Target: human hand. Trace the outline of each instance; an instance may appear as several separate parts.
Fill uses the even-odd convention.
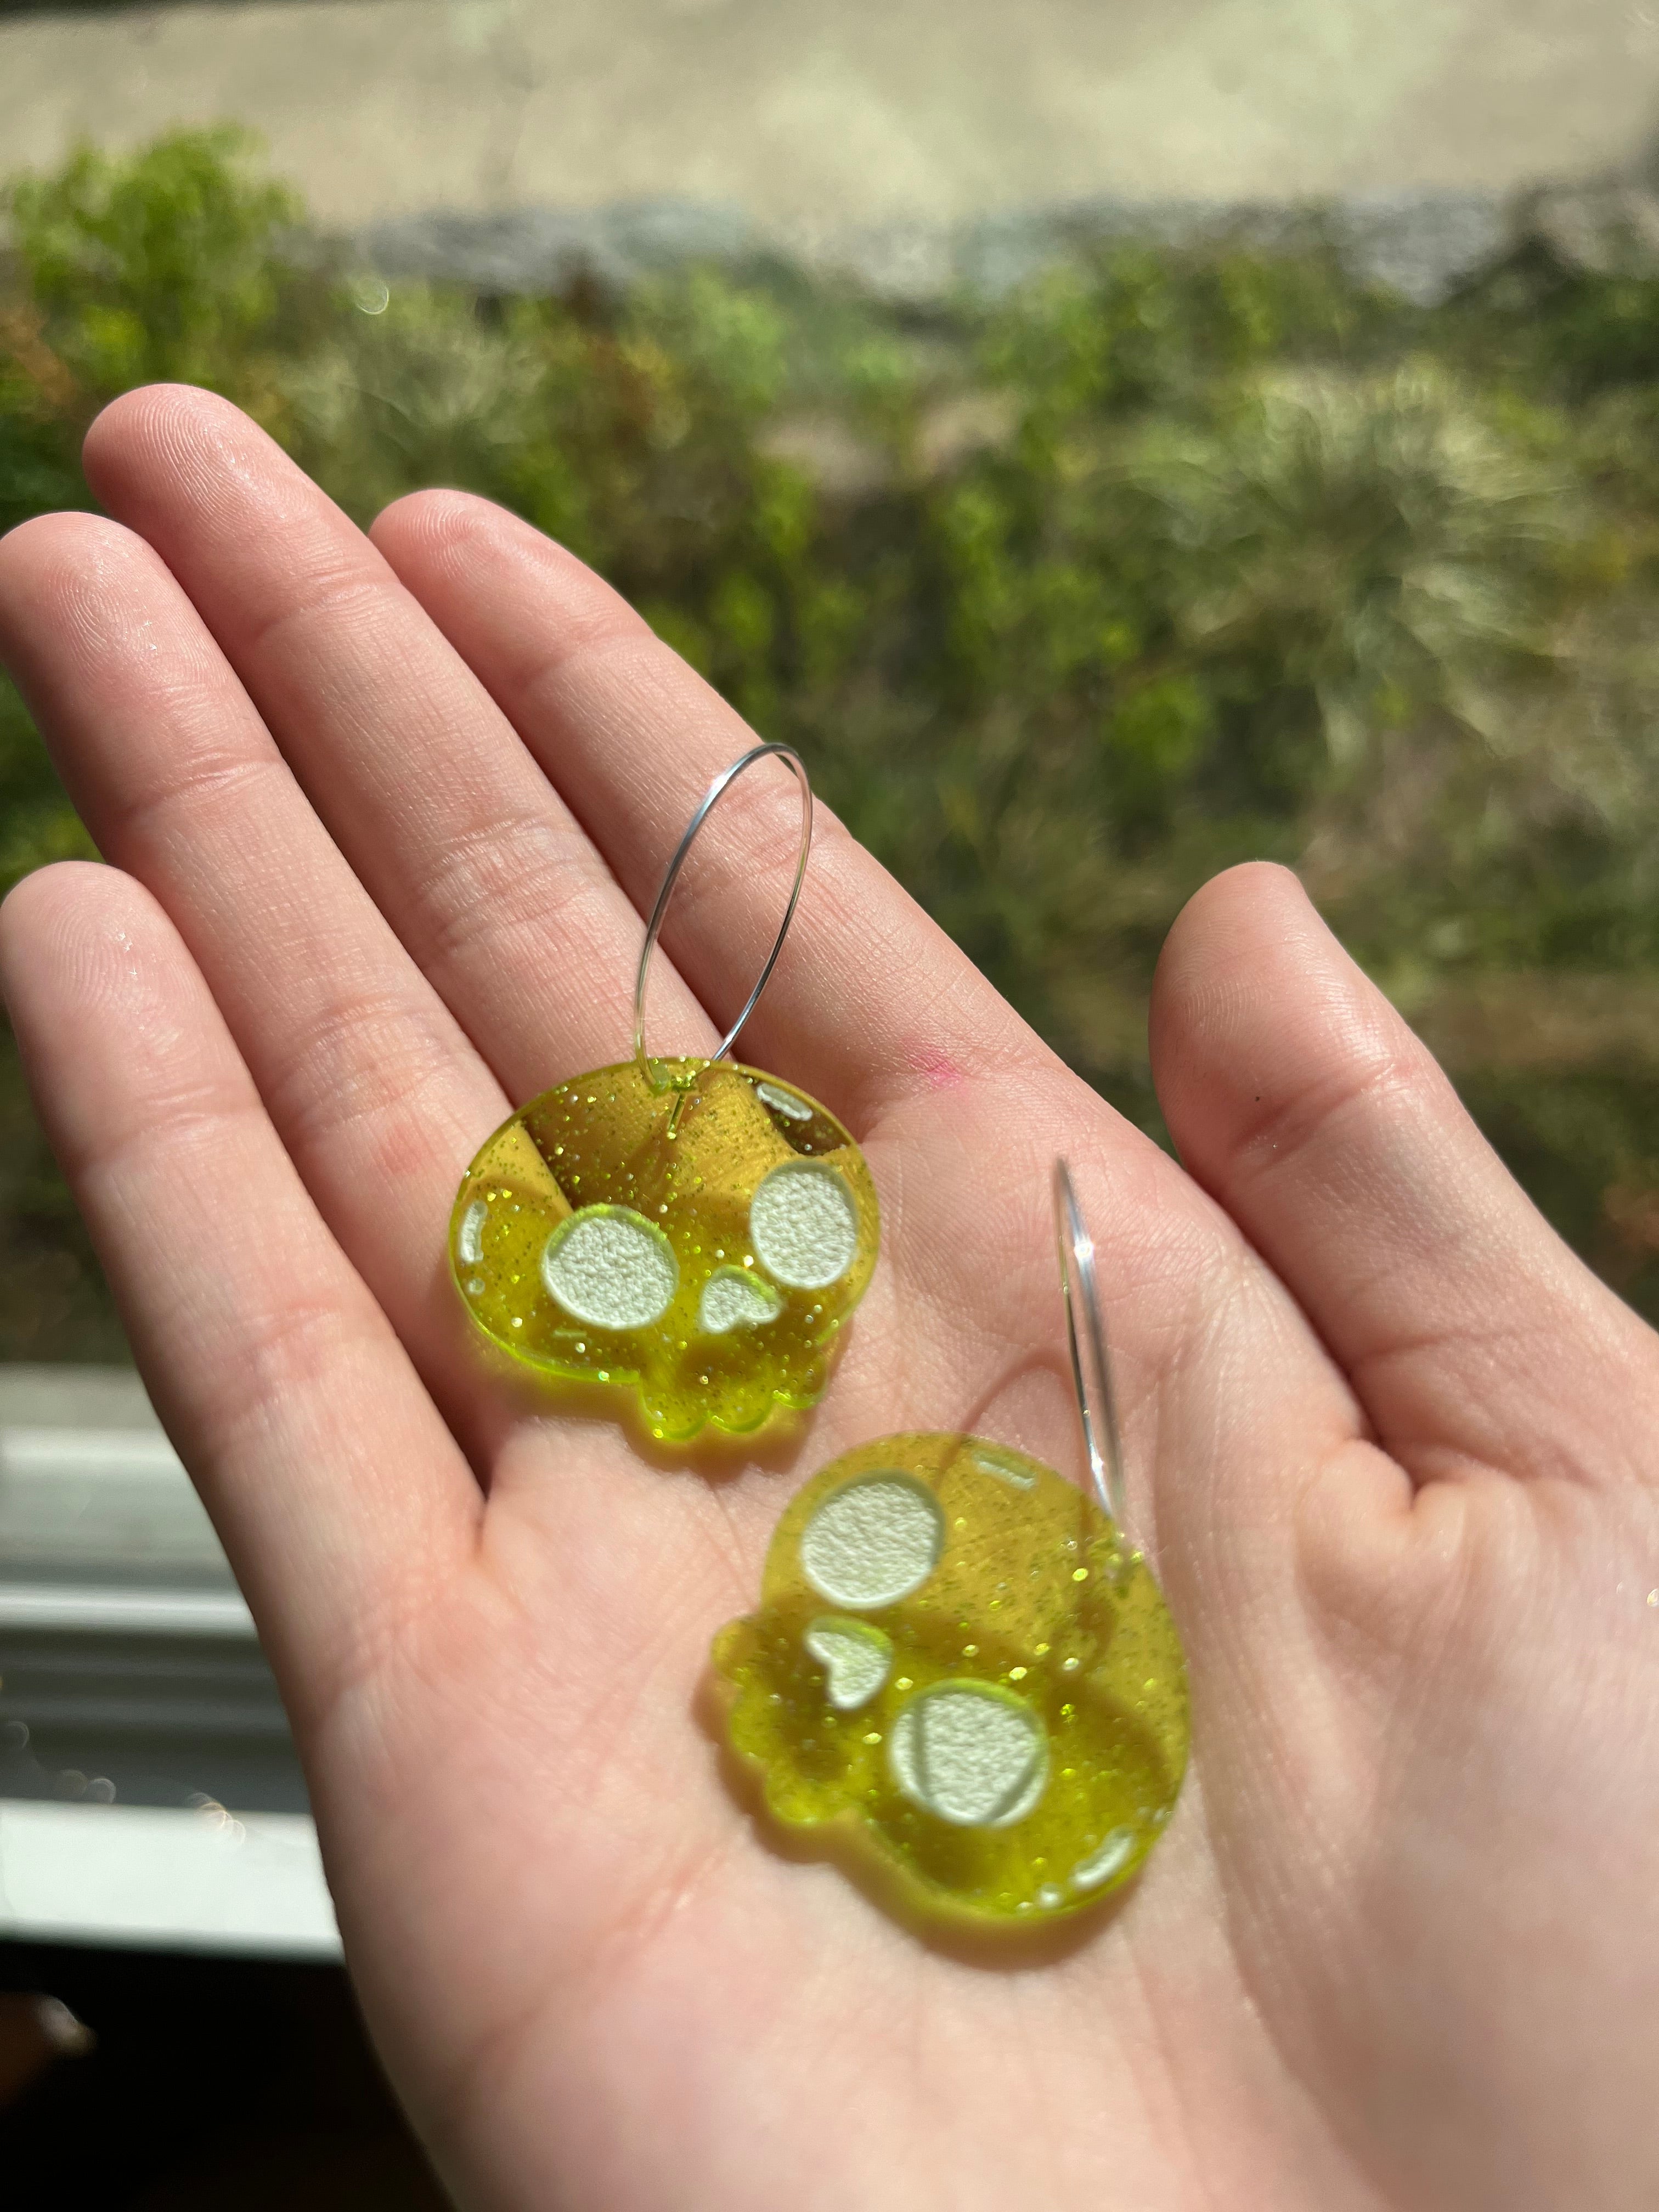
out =
[[[1155,1076],[1183,1168],[1123,1124],[1049,1053],[866,854],[824,823],[794,932],[743,1051],[824,1100],[864,1146],[885,1212],[882,1262],[816,1413],[690,1462],[636,1449],[619,1409],[526,1410],[469,1341],[443,1257],[460,1171],[508,1109],[559,1079],[626,1056],[641,908],[707,781],[750,741],[734,714],[576,561],[477,499],[435,492],[398,502],[365,539],[232,407],[165,387],[118,401],[90,433],[88,474],[113,520],[65,514],[27,523],[0,546],[0,641],[109,866],[55,866],[21,884],[0,917],[0,973],[40,1109],[99,1243],[150,1389],[240,1573],[290,1708],[356,1984],[395,2084],[459,2201],[496,2212],[1066,2207],[1282,2212],[1634,2212],[1659,2200],[1649,2106],[1659,2045],[1659,1342],[1558,1243],[1485,1146],[1431,1060],[1278,870],[1239,869],[1208,885],[1172,932],[1152,1006]],[[726,1777],[696,1705],[712,1631],[755,1602],[769,1533],[794,1484],[851,1444],[898,1430],[969,1427],[1079,1468],[1048,1208],[1052,1158],[1068,1156],[1098,1245],[1127,1446],[1132,1510],[1187,1644],[1195,1763],[1165,1841],[1116,1911],[1012,1953],[926,1942],[884,1918],[831,1865],[781,1848]],[[793,787],[759,769],[722,803],[672,911],[651,1032],[657,1050],[698,1050],[743,994],[775,927],[793,851]]]

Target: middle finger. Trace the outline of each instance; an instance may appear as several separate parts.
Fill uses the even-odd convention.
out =
[[[250,695],[319,815],[388,921],[513,1098],[519,1102],[562,1077],[626,1057],[639,917],[588,839],[482,685],[350,520],[241,412],[209,393],[158,386],[114,402],[88,435],[87,476],[108,510],[149,540],[181,583]],[[712,1034],[706,1015],[667,966],[653,989],[664,1036],[682,1050],[703,1048]]]

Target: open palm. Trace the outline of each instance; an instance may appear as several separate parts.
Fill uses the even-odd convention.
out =
[[[641,910],[696,797],[750,739],[732,713],[574,559],[476,499],[422,494],[362,536],[243,416],[205,394],[159,388],[118,402],[90,434],[88,472],[112,516],[39,519],[0,546],[0,638],[110,867],[53,867],[13,893],[0,932],[4,985],[40,1103],[116,1285],[145,1376],[246,1587],[294,1718],[354,1976],[393,2080],[462,2204],[599,2212],[1086,2206],[1129,2212],[1652,2207],[1659,2176],[1650,2109],[1659,2051],[1659,1342],[1561,1248],[1481,1142],[1434,1066],[1277,870],[1236,871],[1192,902],[1166,949],[1152,1012],[1157,1079],[1185,1169],[1166,1159],[1066,1071],[864,852],[826,824],[791,942],[742,1051],[823,1099],[864,1146],[884,1208],[883,1260],[816,1413],[695,1456],[641,1449],[615,1398],[551,1412],[487,1369],[444,1270],[445,1226],[461,1169],[508,1109],[560,1079],[625,1056]],[[898,1429],[971,1428],[1079,1471],[1047,1198],[1054,1155],[1069,1155],[1100,1250],[1125,1420],[1134,1531],[1155,1559],[1190,1656],[1195,1769],[1160,1851],[1116,1910],[1030,1948],[933,1946],[887,1920],[829,1863],[777,1845],[723,1766],[698,1705],[710,1632],[754,1602],[769,1529],[795,1484],[848,1446]],[[739,1001],[774,931],[793,851],[793,787],[769,769],[732,787],[672,912],[652,1043],[697,1051]]]

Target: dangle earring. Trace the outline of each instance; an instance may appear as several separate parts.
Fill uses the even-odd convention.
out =
[[[805,766],[791,747],[767,743],[742,756],[711,785],[670,862],[648,923],[635,979],[633,1059],[562,1083],[520,1110],[483,1145],[463,1180],[452,1217],[449,1252],[459,1290],[477,1324],[515,1359],[544,1373],[637,1389],[648,1428],[659,1439],[688,1440],[709,1422],[732,1432],[755,1430],[777,1404],[804,1408],[823,1394],[829,1341],[860,1299],[875,1266],[880,1224],[873,1184],[860,1150],[828,1109],[793,1085],[726,1057],[775,969],[799,902],[812,840],[812,799]],[[800,786],[801,830],[793,888],[775,941],[737,1019],[710,1057],[655,1059],[645,1048],[644,1015],[647,972],[672,890],[706,817],[736,776],[769,756],[784,761]]]
[[[1054,1194],[1071,1362],[1093,1494],[1013,1449],[963,1434],[896,1435],[849,1451],[808,1482],[783,1514],[768,1552],[759,1612],[726,1625],[713,1645],[733,1749],[762,1776],[769,1811],[792,1828],[834,1823],[927,1914],[981,1924],[1031,1924],[1089,1907],[1135,1872],[1152,1849],[1176,1801],[1188,1756],[1188,1717],[1184,1660],[1177,1632],[1146,1559],[1126,1541],[1121,1455],[1091,1244],[1065,1163],[1055,1163]]]

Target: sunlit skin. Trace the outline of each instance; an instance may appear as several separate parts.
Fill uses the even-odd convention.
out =
[[[500,512],[447,492],[403,501],[364,538],[227,404],[165,389],[124,398],[93,426],[87,466],[106,513],[32,520],[0,547],[0,638],[109,866],[47,869],[6,904],[0,968],[38,1099],[115,1283],[145,1376],[248,1590],[302,1747],[351,1967],[392,2076],[459,2203],[497,2212],[923,2212],[1031,2206],[1050,2212],[1633,2212],[1659,2201],[1659,1342],[1567,1254],[1486,1148],[1427,1054],[1330,938],[1288,874],[1247,867],[1200,891],[1165,947],[1151,1013],[1155,1072],[1179,1166],[1074,1079],[835,823],[823,823],[794,935],[741,1049],[830,1107],[866,1152],[883,1210],[883,1256],[819,1407],[693,1460],[638,1443],[606,1401],[544,1414],[481,1356],[445,1264],[449,1212],[465,1164],[517,1102],[617,1056],[641,923],[664,861],[708,779],[750,742],[732,712],[579,563]],[[849,1446],[901,1430],[989,1434],[1077,1478],[1078,1448],[1056,1316],[1048,1174],[1066,1154],[1100,1251],[1123,1403],[1133,1523],[1170,1602],[1191,1669],[1193,1767],[1163,1842],[1120,1902],[1015,1958],[921,1940],[826,1860],[775,1844],[706,1710],[709,1638],[753,1604],[773,1525],[796,1486]],[[707,1051],[770,942],[791,866],[793,787],[760,769],[727,795],[673,904],[651,1023],[655,1050]]]

